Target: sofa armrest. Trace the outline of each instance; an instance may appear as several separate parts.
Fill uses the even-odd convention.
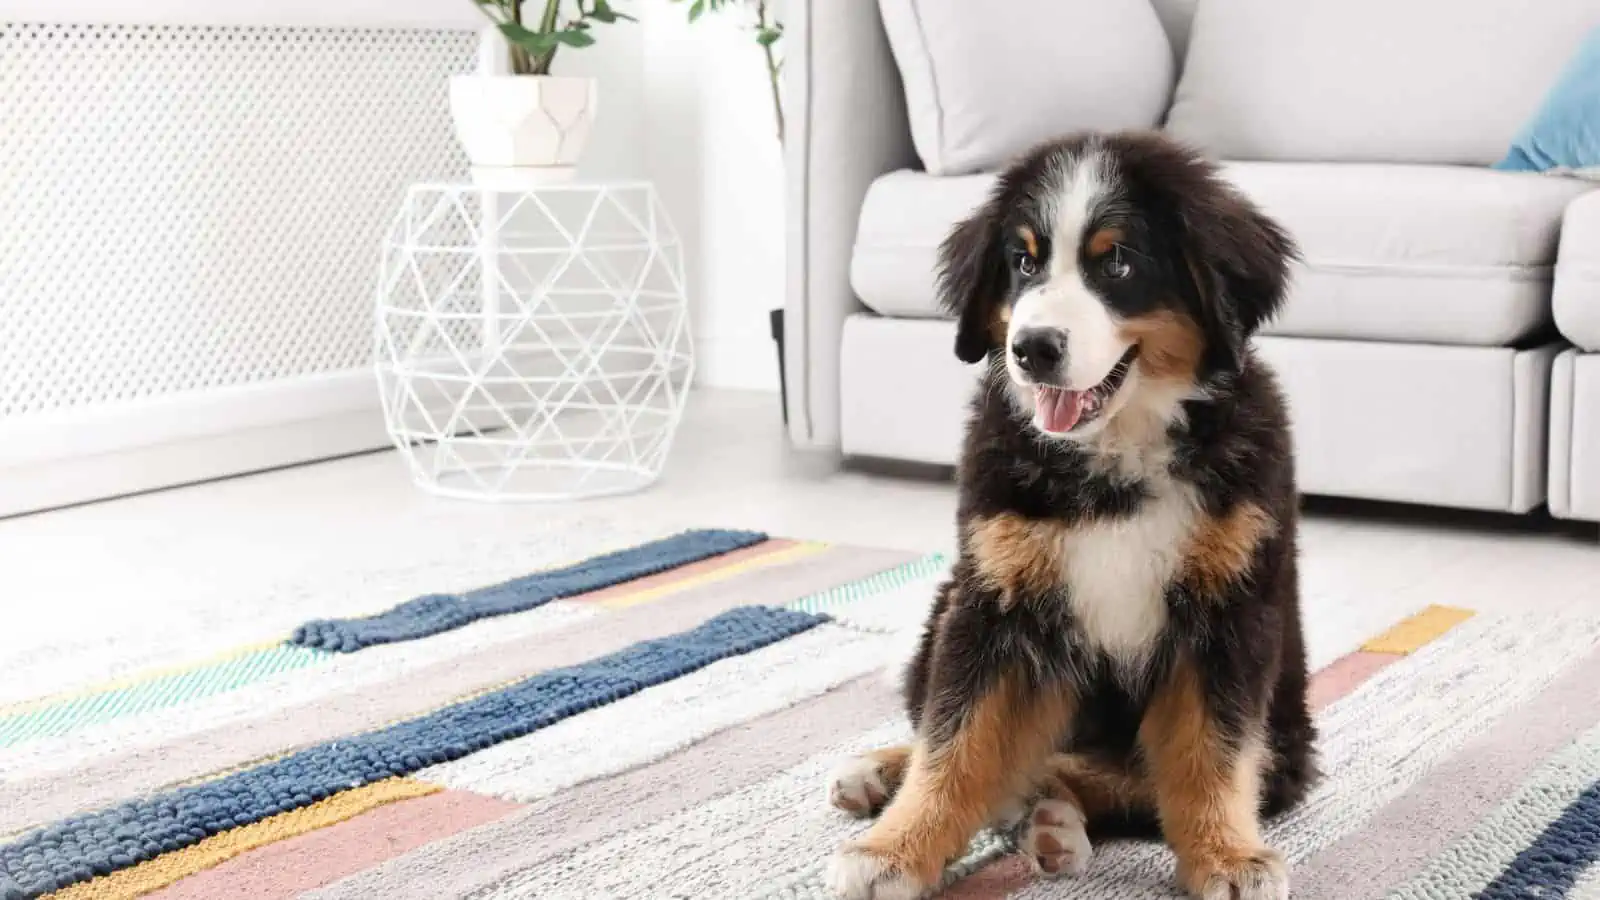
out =
[[[1569,202],[1564,212],[1552,294],[1552,303],[1556,324],[1565,338],[1586,351],[1600,351],[1600,189],[1584,194]]]
[[[860,308],[849,283],[849,267],[861,204],[870,183],[882,173],[915,164],[902,87],[875,2],[868,0],[792,0],[786,20],[785,102],[789,133],[786,142],[786,288],[784,338],[789,430],[795,445],[830,449],[839,445],[840,347],[845,318]]]

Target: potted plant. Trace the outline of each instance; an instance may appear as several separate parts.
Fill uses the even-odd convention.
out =
[[[458,139],[473,166],[481,170],[507,170],[553,181],[570,176],[586,142],[596,110],[597,86],[593,78],[550,75],[550,67],[561,47],[582,48],[593,44],[592,26],[633,18],[612,8],[608,0],[576,0],[575,5],[552,0],[470,0],[493,23],[481,44],[478,73],[453,77],[450,87],[450,106]],[[563,6],[574,6],[574,13],[564,15]]]

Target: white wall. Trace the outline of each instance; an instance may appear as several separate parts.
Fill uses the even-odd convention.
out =
[[[656,184],[684,239],[698,354],[698,381],[706,385],[777,390],[778,366],[768,324],[769,311],[782,305],[784,259],[781,148],[777,141],[763,56],[741,17],[734,10],[688,25],[683,4],[635,3],[645,27],[644,90],[647,174]]]
[[[584,177],[653,179],[683,240],[698,358],[698,381],[709,385],[777,390],[778,368],[768,325],[768,311],[782,305],[783,271],[782,153],[776,138],[763,57],[738,10],[686,23],[686,4],[657,0],[634,0],[617,4],[641,21],[600,27],[597,45],[579,52],[564,51],[557,57],[556,72],[594,75],[600,79],[600,106],[591,142],[579,170]],[[466,0],[151,0],[0,0],[0,21],[69,21],[167,24],[437,27],[477,27],[482,19]]]

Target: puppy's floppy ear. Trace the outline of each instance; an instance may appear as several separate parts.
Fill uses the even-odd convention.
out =
[[[998,191],[984,205],[955,227],[941,245],[939,255],[938,288],[941,306],[959,319],[954,353],[964,363],[978,363],[1001,342],[997,330],[999,306],[1005,302],[1010,280],[1002,233],[1003,219]]]
[[[1292,237],[1239,192],[1212,173],[1208,190],[1196,192],[1179,203],[1184,230],[1184,254],[1197,291],[1202,322],[1214,366],[1236,370],[1245,341],[1278,312],[1284,301],[1290,264],[1300,256]]]

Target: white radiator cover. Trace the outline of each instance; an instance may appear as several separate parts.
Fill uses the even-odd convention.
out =
[[[445,99],[448,75],[472,69],[477,37],[471,29],[260,25],[0,24],[0,515],[372,448],[385,443],[370,367],[372,306],[379,246],[409,182],[462,178],[466,166],[452,135]]]

